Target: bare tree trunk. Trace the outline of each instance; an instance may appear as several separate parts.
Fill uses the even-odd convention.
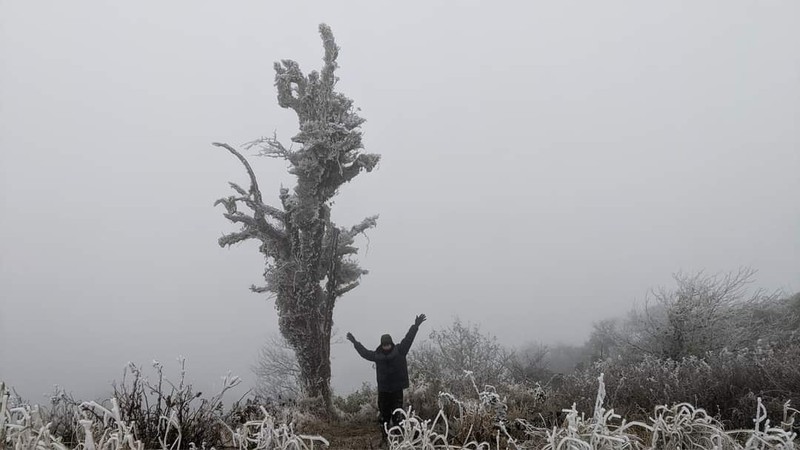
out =
[[[306,295],[293,298],[278,298],[280,330],[295,351],[300,371],[300,380],[305,396],[320,402],[314,412],[328,417],[332,412],[330,378],[331,380],[330,355],[330,346],[332,323],[326,319],[328,315],[329,308],[323,291],[319,287],[319,283],[315,283],[313,290],[305,291]],[[305,286],[311,284],[306,281]],[[298,295],[303,293],[295,291]]]
[[[332,413],[331,392],[330,381],[331,377],[330,354],[330,328],[326,329],[318,325],[324,322],[320,321],[306,322],[308,326],[306,337],[299,339],[292,339],[292,344],[296,351],[299,365],[301,369],[300,380],[307,396],[315,401],[319,401],[320,410],[314,412],[328,416]]]

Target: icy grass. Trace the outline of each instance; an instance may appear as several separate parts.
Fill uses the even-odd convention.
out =
[[[4,383],[0,382],[0,450],[69,450],[59,439],[50,433],[51,423],[45,423],[38,406],[22,405],[14,406],[10,405],[10,394]],[[83,431],[82,441],[76,446],[75,450],[145,450],[144,444],[134,435],[133,425],[123,420],[117,400],[112,398],[108,407],[92,402],[85,402],[80,405],[77,421]],[[291,424],[280,424],[262,407],[263,420],[257,421],[248,421],[235,430],[226,427],[231,436],[233,444],[238,450],[270,450],[274,449],[289,450],[313,450],[329,444],[323,437],[297,434]],[[181,428],[176,412],[173,408],[159,418],[159,443],[162,450],[179,450],[183,448]],[[186,447],[190,450],[205,449],[205,442],[199,447],[191,441]],[[235,378],[226,379],[226,386],[235,382]]]
[[[440,393],[440,412],[432,419],[422,419],[412,411],[398,410],[404,418],[400,425],[387,430],[389,449],[394,450],[513,450],[528,449],[561,450],[642,450],[650,449],[779,450],[796,449],[797,434],[793,431],[796,414],[800,413],[786,402],[781,424],[770,424],[765,408],[759,398],[753,429],[725,431],[721,424],[703,410],[687,403],[657,406],[647,422],[627,421],[605,407],[605,387],[602,374],[598,380],[598,390],[593,414],[588,417],[573,407],[563,410],[565,418],[560,427],[540,428],[521,418],[509,423],[506,416],[507,407],[503,399],[491,385],[476,391],[476,399],[460,400],[447,393]],[[50,434],[50,424],[44,422],[37,406],[10,404],[9,390],[0,382],[0,450],[67,450],[60,440]],[[76,418],[83,432],[83,439],[76,448],[80,450],[144,450],[144,446],[134,435],[132,425],[123,421],[116,399],[111,399],[109,408],[92,401],[83,403]],[[231,437],[231,443],[237,450],[259,450],[282,449],[311,450],[328,446],[329,442],[323,437],[296,433],[292,424],[280,423],[262,407],[262,419],[248,421],[236,429],[226,428]],[[180,450],[183,444],[180,425],[173,409],[159,419],[161,450]],[[489,426],[494,432],[493,443],[469,439],[475,429]],[[443,409],[448,405],[458,411],[448,419]],[[463,437],[450,434],[454,428],[468,431]],[[197,450],[195,443],[187,443],[188,450]]]
[[[589,417],[577,410],[575,404],[563,411],[565,418],[562,424],[551,429],[537,427],[525,420],[517,419],[510,425],[507,420],[505,403],[491,385],[478,392],[477,399],[462,401],[447,393],[440,393],[440,401],[455,404],[459,412],[449,419],[441,412],[432,420],[422,420],[410,410],[401,412],[405,419],[399,426],[389,429],[389,448],[393,450],[419,449],[430,450],[499,450],[503,449],[582,450],[633,450],[662,449],[666,450],[693,449],[726,450],[786,450],[798,448],[796,444],[797,434],[793,431],[795,416],[799,411],[790,407],[789,402],[784,404],[783,419],[777,427],[770,423],[764,406],[759,398],[753,429],[725,431],[720,423],[703,410],[687,403],[657,406],[647,422],[633,421],[629,422],[605,407],[605,386],[602,373],[598,379],[598,389],[593,415]],[[488,417],[496,434],[492,443],[469,440],[469,434]],[[458,439],[463,444],[454,444],[455,439],[450,435],[453,426],[469,427],[466,439]],[[509,432],[509,428],[521,429],[521,435]]]

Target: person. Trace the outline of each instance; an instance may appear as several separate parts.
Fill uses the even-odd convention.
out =
[[[403,408],[403,389],[410,387],[406,357],[417,333],[420,325],[426,320],[425,314],[420,314],[416,318],[406,335],[396,346],[390,334],[381,335],[380,344],[374,351],[366,349],[349,331],[346,335],[347,339],[352,342],[359,355],[365,359],[375,363],[378,392],[378,405],[382,435],[382,439],[386,441],[386,424],[394,423],[388,427],[399,424],[399,417],[393,414],[395,410]]]

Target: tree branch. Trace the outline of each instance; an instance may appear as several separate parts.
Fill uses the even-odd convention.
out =
[[[323,42],[325,52],[324,59],[324,66],[322,70],[321,77],[322,82],[332,90],[334,85],[337,81],[335,77],[335,71],[338,67],[336,60],[338,56],[339,47],[336,45],[334,37],[329,26],[325,24],[320,24],[319,29]]]
[[[347,233],[350,237],[354,237],[358,234],[362,233],[368,229],[375,227],[377,224],[378,215],[374,215],[366,218],[360,223],[352,227],[350,231]]]
[[[262,156],[274,158],[282,158],[294,163],[296,152],[286,148],[277,138],[276,133],[271,137],[262,137],[244,144],[244,148],[249,149],[257,147],[259,151],[259,156]]]
[[[235,232],[224,235],[218,239],[218,244],[222,247],[230,246],[243,241],[256,237],[251,230],[244,230],[239,232]]]
[[[253,170],[249,163],[244,156],[228,144],[220,143],[214,142],[216,143],[212,143],[213,146],[225,148],[227,150],[239,159],[245,167],[250,178],[251,183],[250,194],[253,195],[255,201],[259,203],[263,203],[262,199],[262,195],[259,189],[256,177]]]
[[[236,213],[224,213],[223,216],[232,222],[237,223],[241,223],[245,225],[254,229],[260,228],[256,219],[239,212]]]
[[[255,212],[255,219],[262,219],[266,215],[270,216],[280,221],[282,225],[285,225],[285,213],[279,209],[265,204],[262,199],[262,195],[258,186],[257,180],[253,170],[249,163],[243,155],[229,145],[221,143],[213,143],[212,145],[226,149],[240,160],[245,167],[251,182],[251,186],[249,192],[246,191],[236,183],[229,182],[230,186],[238,193],[245,197],[229,197],[224,199],[220,199],[215,202],[215,206],[221,203],[225,206],[229,213],[236,213],[235,202],[238,201],[243,202]]]
[[[237,184],[232,182],[229,182],[229,185],[238,193],[243,196],[247,196],[248,195],[247,191],[246,191]]]
[[[237,201],[241,201],[243,202],[254,211],[261,214],[262,216],[266,215],[270,216],[279,221],[285,226],[286,213],[279,209],[262,203],[258,203],[251,199],[247,197],[240,198],[236,198]]]
[[[337,290],[336,291],[336,297],[339,297],[343,295],[353,289],[354,289],[359,286],[360,282],[356,281]]]
[[[376,154],[360,154],[354,162],[348,166],[342,168],[340,178],[340,185],[351,180],[360,173],[362,169],[371,172],[380,160],[380,155]]]
[[[265,235],[268,239],[272,240],[275,245],[283,246],[286,242],[287,236],[283,231],[277,229],[262,217],[251,217],[241,213],[225,213],[222,215],[232,222],[237,223],[242,223],[247,229],[251,231],[254,237],[258,237],[258,233]]]
[[[282,60],[281,63],[275,62],[274,67],[276,73],[275,82],[278,92],[278,102],[280,107],[293,109],[299,116],[303,114],[301,100],[305,95],[307,81],[299,67],[297,62],[290,60]],[[296,97],[294,88],[296,88]]]

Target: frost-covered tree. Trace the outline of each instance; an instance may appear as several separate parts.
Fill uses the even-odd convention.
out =
[[[285,338],[281,335],[276,334],[271,336],[261,348],[255,364],[252,369],[256,376],[255,393],[260,399],[268,401],[297,401],[302,394],[299,380],[301,371],[295,353]]]
[[[691,275],[680,273],[674,276],[677,286],[674,290],[661,289],[653,291],[642,309],[635,309],[618,335],[625,347],[638,353],[677,360],[687,356],[703,357],[707,352],[719,351],[723,348],[736,349],[748,344],[750,332],[744,332],[756,323],[748,316],[750,312],[760,309],[759,305],[774,302],[774,295],[765,295],[763,290],[748,291],[756,271],[750,268],[742,268],[737,271],[720,275],[706,275],[701,272]],[[759,329],[752,331],[758,334],[765,330]]]
[[[302,387],[306,396],[323,400],[326,410],[330,412],[330,342],[334,307],[338,298],[358,285],[360,277],[366,273],[353,257],[357,252],[353,238],[376,225],[377,216],[370,217],[350,228],[337,227],[331,220],[331,201],[340,187],[363,171],[370,172],[379,161],[379,155],[363,153],[361,125],[364,121],[356,112],[352,100],[335,90],[338,49],[329,26],[322,24],[319,28],[324,47],[324,65],[320,72],[313,71],[306,76],[295,61],[285,60],[275,64],[278,105],[296,112],[300,131],[291,140],[296,146],[285,147],[275,137],[263,138],[245,145],[245,149],[258,149],[259,155],[286,160],[297,183],[293,190],[280,188],[280,208],[265,203],[252,167],[241,153],[227,144],[213,143],[236,156],[244,166],[250,178],[249,190],[231,182],[236,194],[216,201],[226,208],[225,217],[242,228],[219,238],[219,244],[224,247],[250,239],[258,240],[266,261],[265,286],[250,288],[257,293],[269,292],[275,296],[281,333],[296,352]]]

